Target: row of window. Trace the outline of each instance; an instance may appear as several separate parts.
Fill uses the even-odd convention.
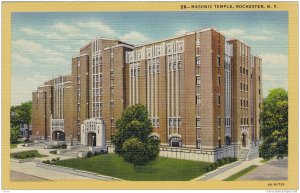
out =
[[[101,55],[98,57],[93,58],[92,65],[93,67],[97,65],[102,64],[102,56]]]
[[[241,118],[241,125],[248,125],[248,118]]]
[[[243,91],[248,91],[248,84],[247,84],[240,82],[240,90]]]
[[[246,74],[247,77],[248,75],[248,69],[243,68],[245,67],[240,66],[240,74]]]
[[[179,117],[180,118],[175,117],[171,117],[170,119],[169,117],[169,128],[180,128],[181,126],[181,118]]]
[[[245,100],[241,99],[240,103],[241,101],[241,107],[248,107],[248,100]]]
[[[131,68],[130,73],[130,77],[140,76],[140,67],[139,66],[136,68]]]

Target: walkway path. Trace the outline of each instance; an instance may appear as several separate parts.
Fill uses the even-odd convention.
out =
[[[288,159],[286,158],[282,159],[278,159],[280,160],[275,159],[270,161],[264,165],[259,167],[253,171],[246,174],[237,180],[287,180],[288,178],[288,170],[287,172],[288,166]]]
[[[261,158],[257,158],[250,161],[239,161],[231,164],[227,166],[224,166],[216,170],[205,175],[199,177],[193,180],[205,181],[206,180],[223,180],[236,173],[252,165],[262,165],[263,163],[259,162],[263,159]]]

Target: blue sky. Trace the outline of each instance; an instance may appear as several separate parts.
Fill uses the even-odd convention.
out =
[[[71,58],[79,53],[79,48],[86,44],[91,40],[97,37],[117,38],[132,44],[140,44],[156,40],[167,38],[190,31],[212,27],[220,31],[228,38],[236,37],[242,40],[251,46],[253,54],[261,56],[263,60],[263,93],[265,97],[269,89],[279,87],[287,89],[288,73],[288,16],[287,12],[220,12],[136,12],[68,13],[12,13],[12,105],[16,105],[22,102],[31,100],[31,93],[43,82],[59,75],[71,73]]]

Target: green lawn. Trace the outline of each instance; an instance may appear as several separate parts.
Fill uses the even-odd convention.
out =
[[[10,156],[14,158],[21,159],[36,157],[48,157],[45,155],[39,154],[37,150],[31,150],[27,151],[24,151],[15,153],[11,153]]]
[[[10,149],[13,149],[17,147],[18,143],[11,143],[10,145]]]
[[[132,164],[126,163],[124,162],[122,157],[120,157],[115,154],[105,154],[89,158],[81,158],[65,160],[61,160],[56,163],[57,165],[62,166],[69,167],[101,174],[119,178],[126,180],[145,181],[173,181],[190,180],[199,176],[205,173],[204,168],[212,163],[185,160],[173,159],[169,158],[159,157],[154,161],[145,166],[136,166],[136,172],[134,172]]]
[[[256,165],[252,165],[248,167],[235,174],[232,175],[224,180],[225,181],[232,181],[236,180],[247,173],[253,170],[258,166]]]

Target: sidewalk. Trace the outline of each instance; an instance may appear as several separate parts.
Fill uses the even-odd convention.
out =
[[[257,158],[249,161],[240,161],[230,164],[230,165],[219,168],[218,169],[214,171],[199,177],[193,180],[201,181],[212,180],[219,180],[219,181],[223,180],[236,173],[252,165],[263,165],[263,163],[259,162],[263,159],[261,158]]]
[[[261,163],[262,158],[258,158],[248,161],[241,161],[243,162],[239,165],[222,173],[211,178],[208,180],[220,180],[220,181],[225,179],[229,177],[234,174],[235,174],[244,169],[252,165],[262,165],[265,163]]]

